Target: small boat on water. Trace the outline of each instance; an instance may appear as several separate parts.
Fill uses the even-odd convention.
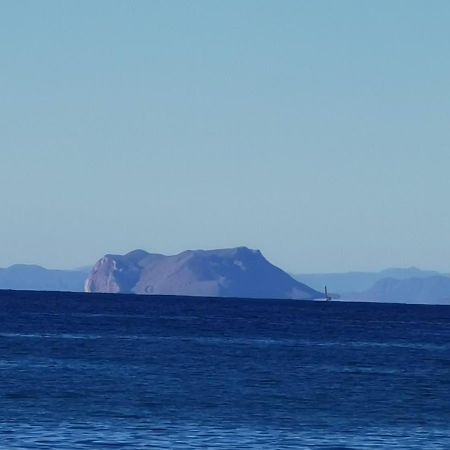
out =
[[[327,287],[326,285],[324,290],[325,292],[325,300],[327,301],[331,301],[332,299],[332,297],[328,294]]]

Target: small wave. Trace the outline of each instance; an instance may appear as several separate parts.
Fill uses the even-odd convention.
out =
[[[19,338],[42,339],[104,339],[110,337],[105,335],[83,334],[76,334],[64,333],[60,334],[42,333],[0,333],[0,338]]]
[[[448,351],[450,348],[450,343],[446,344],[417,343],[405,342],[350,341],[315,341],[306,339],[284,338],[262,338],[240,337],[188,336],[162,336],[140,335],[121,335],[117,334],[111,335],[68,333],[5,333],[0,333],[0,338],[52,339],[95,340],[103,339],[108,340],[140,340],[152,342],[167,341],[176,341],[195,342],[201,344],[226,345],[263,346],[288,346],[293,347],[297,346],[320,347],[339,347],[362,348],[376,347],[377,348],[394,348],[411,349],[433,351]]]

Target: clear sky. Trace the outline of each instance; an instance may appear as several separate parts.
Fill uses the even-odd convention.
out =
[[[408,265],[450,271],[450,2],[446,0],[330,1],[198,0],[194,1],[2,0],[0,4],[0,267],[20,262],[64,268],[90,264],[106,253],[122,253],[137,248],[170,254],[190,248],[216,248],[243,245],[260,249],[271,261],[292,272],[369,270]]]

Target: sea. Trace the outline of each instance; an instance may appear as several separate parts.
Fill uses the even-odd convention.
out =
[[[303,301],[260,300],[0,291],[0,449],[319,449],[326,450],[373,449],[450,449],[450,306]]]

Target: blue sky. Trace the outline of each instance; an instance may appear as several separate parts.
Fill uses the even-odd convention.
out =
[[[450,209],[448,205],[450,156],[450,3],[446,1],[242,1],[45,1],[3,1],[0,5],[0,160],[1,174],[0,267],[21,262],[64,268],[90,264],[107,252],[126,252],[135,248],[170,254],[189,248],[215,248],[242,245],[258,248],[273,262],[292,272],[367,270],[410,265],[450,271]]]

